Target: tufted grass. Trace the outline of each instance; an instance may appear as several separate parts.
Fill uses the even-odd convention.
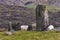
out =
[[[9,36],[4,34],[6,32],[0,32],[0,40],[60,40],[60,31],[15,31],[12,33],[14,34]]]

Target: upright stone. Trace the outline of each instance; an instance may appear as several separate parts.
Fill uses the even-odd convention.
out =
[[[10,22],[9,21],[10,26],[9,24],[8,31],[12,32],[13,31],[14,31],[12,27],[12,23]]]
[[[38,30],[39,32],[39,30],[43,31],[46,30],[47,26],[48,28],[49,22],[48,13],[46,5],[42,5],[38,4],[36,8],[36,23],[37,25],[36,30]]]

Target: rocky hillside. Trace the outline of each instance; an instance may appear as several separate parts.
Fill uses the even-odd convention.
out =
[[[60,11],[55,12],[51,11],[48,11],[49,14],[50,24],[52,24],[56,27],[60,27]]]
[[[60,0],[0,0],[0,3],[5,4],[11,5],[22,6],[27,6],[24,4],[34,3],[35,5],[39,3],[41,3],[51,5],[60,6]]]
[[[9,21],[16,22],[20,22],[20,24],[28,24],[28,25],[36,22],[35,9],[28,8],[26,7],[18,6],[14,6],[8,5],[0,4],[0,25],[1,27],[5,27],[6,26],[7,27],[9,23]],[[50,24],[54,24],[52,25],[59,27],[60,25],[60,11],[56,12],[50,11],[48,12],[49,14]]]
[[[0,4],[0,25],[3,26],[10,24],[9,23],[9,21],[13,21],[20,22],[22,24],[30,24],[37,21],[34,20],[36,20],[35,16],[35,12],[34,9],[32,9],[20,6],[12,6]]]
[[[39,1],[35,0],[0,0],[0,27],[5,27],[6,26],[7,27],[9,23],[9,21],[13,21],[20,22],[22,24],[31,24],[36,22],[36,19],[35,16],[36,18],[35,13],[35,9],[33,9],[25,7],[26,4],[32,3],[36,4],[41,3],[46,3],[46,0],[37,0]],[[50,24],[54,24],[52,25],[59,27],[60,25],[60,11],[57,12],[49,11]],[[58,2],[60,1],[53,0],[49,1],[51,0],[48,0],[48,4],[50,5],[54,5],[60,4]],[[52,2],[51,3],[51,1],[52,1]],[[56,4],[56,2],[57,2],[57,3]],[[58,6],[59,6],[60,5],[58,5]],[[23,8],[23,6],[24,6],[24,7]]]
[[[60,7],[60,0],[48,0],[48,4],[50,5],[54,5],[58,7]]]
[[[25,6],[25,4],[34,3],[35,4],[42,3],[46,3],[46,0],[0,0],[0,3],[5,4],[12,5],[21,6]]]

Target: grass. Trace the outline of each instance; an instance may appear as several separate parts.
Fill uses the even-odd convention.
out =
[[[48,10],[59,11],[60,9],[60,7],[58,7],[53,5],[49,5],[47,6]]]
[[[35,8],[37,6],[34,4],[30,4],[26,5],[28,8]]]
[[[59,7],[52,5],[47,5],[48,10],[59,11],[60,9],[60,7]],[[36,8],[36,5],[32,4],[27,5],[28,8]]]
[[[43,31],[45,32],[37,31],[16,31],[12,33],[14,34],[9,36],[4,34],[6,32],[0,32],[0,40],[60,40],[60,31]]]

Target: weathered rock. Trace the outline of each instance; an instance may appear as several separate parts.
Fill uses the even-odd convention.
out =
[[[27,25],[21,25],[21,30],[27,30],[29,26]]]
[[[49,21],[47,9],[45,8],[47,8],[46,5],[38,4],[36,8],[36,24],[37,22],[36,30],[43,30],[41,31],[46,30],[47,26],[49,25]]]
[[[53,30],[54,28],[54,26],[53,25],[49,25],[48,28],[48,30]]]
[[[12,32],[7,32],[4,34],[8,35],[12,35]]]

